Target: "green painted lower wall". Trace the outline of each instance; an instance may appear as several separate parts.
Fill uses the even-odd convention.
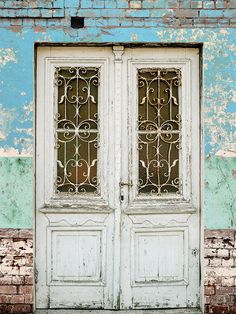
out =
[[[33,224],[32,216],[33,210],[33,176],[32,157],[0,157],[0,203],[0,228],[31,228]]]
[[[230,157],[221,157],[211,156],[205,159],[205,175],[204,173],[205,181],[205,192],[204,190],[205,198],[204,207],[205,227],[208,229],[230,229],[236,228],[236,158]]]
[[[33,222],[33,166],[31,157],[0,157],[0,177],[5,179],[0,180],[0,228],[32,228]],[[231,229],[236,228],[236,158],[210,156],[205,158],[204,173],[205,184],[204,197],[204,206],[203,210],[204,214],[205,228],[210,229]]]

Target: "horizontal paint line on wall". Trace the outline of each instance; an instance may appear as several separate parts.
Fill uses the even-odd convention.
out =
[[[17,158],[26,157],[33,157],[32,153],[28,152],[29,151],[24,151],[20,152],[16,149],[14,148],[6,149],[0,148],[0,157],[19,157]]]

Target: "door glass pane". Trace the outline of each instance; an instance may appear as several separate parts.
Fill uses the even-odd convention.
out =
[[[181,123],[179,101],[179,87],[181,83],[181,73],[179,69],[165,69],[157,68],[155,69],[140,69],[138,72],[138,140],[139,162],[139,175],[138,190],[140,194],[146,193],[161,196],[170,193],[180,193],[179,165],[180,141]]]
[[[55,71],[55,85],[57,89],[57,105],[58,109],[56,117],[56,127],[55,134],[56,138],[57,160],[57,169],[56,192],[61,192],[73,194],[88,193],[96,193],[98,184],[97,179],[97,155],[98,133],[98,98],[99,68],[79,67],[58,67]]]

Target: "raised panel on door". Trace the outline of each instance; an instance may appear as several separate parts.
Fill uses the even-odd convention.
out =
[[[42,47],[37,50],[37,88],[36,153],[36,269],[37,273],[36,296],[36,308],[48,309],[53,308],[113,308],[114,230],[114,212],[115,204],[112,172],[114,174],[113,163],[113,151],[109,149],[108,143],[113,141],[113,129],[109,130],[113,115],[112,98],[113,91],[111,86],[108,92],[107,85],[113,73],[113,54],[111,48],[94,48],[82,47],[58,48]]]
[[[200,183],[199,168],[199,105],[198,86],[199,82],[198,55],[198,49],[162,48],[130,48],[125,51],[123,60],[125,77],[123,88],[125,96],[128,100],[128,106],[123,105],[123,119],[128,127],[123,124],[122,149],[124,153],[122,161],[123,168],[121,182],[122,209],[121,248],[121,308],[172,308],[199,307],[199,215],[200,205],[199,187]]]

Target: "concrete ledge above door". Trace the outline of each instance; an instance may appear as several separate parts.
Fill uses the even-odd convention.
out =
[[[183,309],[174,309],[162,310],[164,309],[156,310],[121,310],[117,311],[105,310],[38,310],[37,309],[36,314],[90,314],[88,313],[95,314],[145,314],[202,314],[203,312],[199,309],[193,309],[195,308],[189,309],[185,309],[181,308]]]

